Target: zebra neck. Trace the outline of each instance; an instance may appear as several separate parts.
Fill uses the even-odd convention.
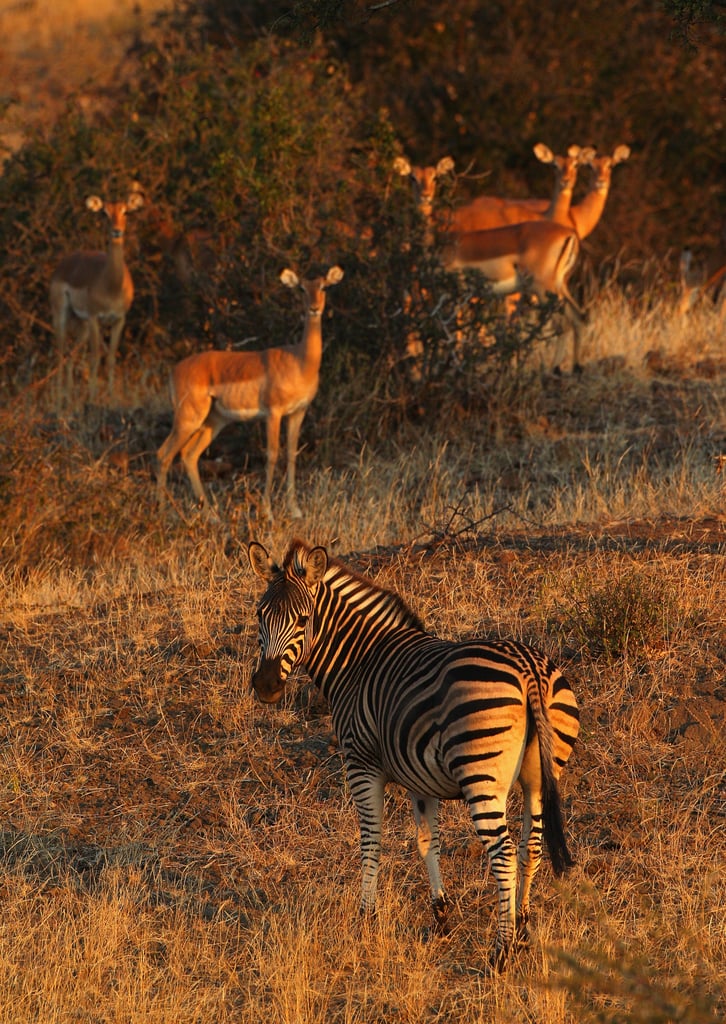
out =
[[[391,643],[395,643],[402,634],[424,632],[422,624],[397,594],[379,587],[363,577],[359,577],[334,565],[320,585],[316,599],[315,614],[315,638],[306,660],[306,666],[313,681],[329,700],[337,684],[356,676]]]

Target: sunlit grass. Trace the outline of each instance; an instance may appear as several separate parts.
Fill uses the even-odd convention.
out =
[[[275,521],[261,520],[262,431],[243,435],[252,457],[246,469],[210,482],[221,519],[209,520],[195,509],[183,474],[171,479],[172,503],[160,513],[153,497],[154,424],[166,411],[164,394],[147,382],[162,378],[163,366],[125,382],[115,411],[88,408],[70,395],[67,418],[57,419],[46,391],[14,399],[0,416],[6,451],[0,543],[2,720],[0,750],[0,1021],[51,1020],[254,1022],[482,1022],[558,1024],[666,1019],[669,1006],[691,1024],[722,1017],[725,893],[717,866],[723,858],[720,680],[724,659],[723,482],[712,462],[726,431],[723,384],[695,364],[720,355],[707,317],[703,334],[666,324],[658,338],[668,371],[662,374],[631,352],[624,368],[589,362],[582,377],[547,378],[532,387],[530,416],[519,415],[513,432],[506,404],[487,420],[402,425],[396,434],[357,446],[348,439],[331,449],[322,408],[314,406],[299,463],[302,521],[289,521],[277,496]],[[560,884],[544,866],[534,890],[533,946],[501,977],[484,971],[495,929],[495,888],[464,807],[442,807],[442,870],[454,902],[450,938],[432,935],[426,883],[404,794],[391,790],[386,805],[379,916],[360,922],[358,828],[329,715],[302,673],[281,708],[261,707],[248,689],[255,658],[255,583],[245,565],[244,543],[256,536],[280,556],[295,534],[326,545],[405,597],[433,631],[445,636],[511,635],[535,642],[563,665],[581,702],[583,732],[562,780],[568,833],[579,864]],[[589,329],[611,356],[623,336],[609,305]],[[629,330],[651,347],[650,327],[635,318]],[[114,462],[129,443],[134,457]]]

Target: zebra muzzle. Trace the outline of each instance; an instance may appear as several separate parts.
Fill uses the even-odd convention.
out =
[[[285,688],[285,681],[281,678],[280,667],[280,658],[261,660],[251,679],[251,684],[258,698],[265,703],[277,703],[281,698]]]

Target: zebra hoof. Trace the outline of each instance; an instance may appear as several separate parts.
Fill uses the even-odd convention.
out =
[[[437,934],[442,935],[448,935],[450,930],[448,924],[448,917],[451,905],[449,899],[444,895],[432,900],[432,908],[434,920],[434,928]]]
[[[491,956],[490,963],[491,972],[500,974],[504,972],[508,966],[510,955],[510,951],[509,947],[497,947]]]
[[[529,947],[531,939],[529,927],[529,914],[520,914],[517,919],[516,940],[517,947],[525,948]]]

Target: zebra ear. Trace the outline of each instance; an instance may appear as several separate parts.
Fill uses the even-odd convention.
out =
[[[269,582],[273,573],[274,564],[271,557],[263,545],[253,541],[248,546],[247,552],[251,567],[254,573],[266,582]]]
[[[328,567],[328,558],[326,548],[318,546],[311,549],[308,554],[305,565],[306,571],[305,579],[307,584],[311,589],[317,585],[323,577]]]

